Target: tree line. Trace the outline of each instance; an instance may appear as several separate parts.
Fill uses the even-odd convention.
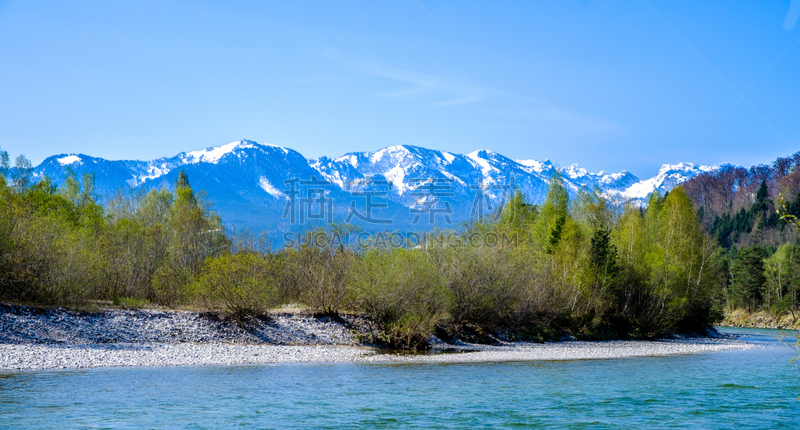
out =
[[[800,217],[800,151],[788,157],[779,157],[773,163],[754,166],[750,168],[729,167],[697,176],[684,183],[683,187],[697,208],[703,229],[715,239],[720,247],[721,261],[724,268],[722,282],[723,301],[720,305],[728,309],[742,308],[775,312],[793,312],[798,309],[798,290],[800,286],[800,236],[796,227],[785,219]]]

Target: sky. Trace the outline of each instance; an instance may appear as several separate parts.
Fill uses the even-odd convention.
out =
[[[152,159],[244,139],[290,147],[312,159],[405,144],[463,153],[487,148],[514,159],[549,159],[562,167],[575,163],[593,172],[627,170],[641,177],[653,176],[662,164],[684,162],[708,165],[727,162],[748,167],[800,151],[800,0],[742,1],[583,0],[537,1],[372,0],[347,2],[215,2],[203,0],[133,0],[122,2],[0,1],[0,147],[14,157],[22,153],[37,164],[50,155],[76,152],[109,159]]]

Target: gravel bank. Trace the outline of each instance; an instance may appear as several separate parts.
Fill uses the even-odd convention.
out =
[[[252,320],[244,329],[234,322],[220,319],[216,314],[205,312],[140,310],[108,310],[90,313],[69,311],[61,309],[42,309],[23,306],[0,304],[0,344],[44,344],[75,345],[164,343],[171,344],[189,343],[299,345],[341,345],[356,346],[361,344],[356,335],[369,333],[375,330],[371,323],[363,318],[352,316],[343,316],[338,320],[326,317],[319,318],[303,314],[280,313],[272,314],[269,318]]]
[[[756,348],[754,344],[732,339],[723,339],[693,338],[687,339],[648,341],[598,341],[594,342],[572,341],[538,344],[539,343],[516,342],[500,345],[472,345],[460,346],[463,352],[448,354],[433,354],[412,356],[385,354],[361,357],[360,361],[373,362],[409,362],[442,363],[496,362],[513,361],[562,360],[595,359],[605,359],[707,353],[735,349],[747,349]]]
[[[7,370],[80,369],[86,368],[132,366],[230,365],[247,365],[272,363],[339,362],[351,362],[370,352],[362,349],[319,346],[240,345],[234,344],[126,344],[104,345],[0,345],[0,371]]]
[[[748,349],[756,346],[741,341],[725,339],[687,339],[662,341],[565,342],[540,344],[518,343],[498,346],[476,345],[460,345],[473,349],[465,352],[418,355],[377,353],[374,349],[345,347],[214,344],[133,344],[93,345],[46,345],[40,344],[0,345],[0,371],[59,369],[76,369],[102,367],[131,366],[231,365],[248,365],[278,363],[461,363],[552,360],[603,359],[706,353],[734,349]]]
[[[726,338],[697,338],[654,341],[562,342],[541,344],[518,342],[496,345],[460,344],[454,345],[439,343],[433,348],[440,353],[420,355],[377,353],[375,349],[360,346],[358,334],[374,333],[374,327],[367,321],[358,317],[346,316],[339,320],[287,313],[273,315],[269,320],[257,320],[247,330],[206,313],[190,312],[141,311],[110,310],[94,313],[83,313],[60,310],[46,310],[0,304],[0,371],[63,369],[128,366],[233,365],[248,365],[278,363],[358,362],[363,363],[459,363],[548,360],[599,359],[705,353],[725,350],[755,348],[753,344]]]

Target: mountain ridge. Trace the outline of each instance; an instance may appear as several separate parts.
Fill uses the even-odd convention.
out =
[[[573,195],[582,188],[598,188],[605,196],[619,201],[630,200],[643,205],[649,194],[657,190],[662,194],[694,176],[731,165],[703,166],[690,163],[664,164],[655,176],[642,180],[627,171],[590,173],[576,163],[560,169],[548,160],[513,160],[499,153],[484,149],[464,155],[412,145],[396,145],[372,151],[351,152],[335,158],[325,157],[309,159],[291,148],[241,139],[230,143],[152,160],[107,160],[82,154],[59,154],[48,157],[34,168],[34,178],[48,176],[61,186],[69,170],[95,174],[97,192],[105,199],[124,189],[147,190],[164,186],[170,189],[180,170],[185,170],[195,188],[205,190],[226,223],[261,229],[292,230],[297,223],[292,220],[288,205],[306,205],[297,210],[307,210],[315,204],[329,204],[331,219],[351,219],[371,210],[370,204],[395,221],[394,227],[418,229],[441,227],[495,212],[511,189],[519,188],[533,204],[541,202],[546,195],[549,180],[558,168],[569,191]],[[450,218],[451,223],[422,225],[413,215],[423,210]],[[370,218],[356,217],[369,226]]]

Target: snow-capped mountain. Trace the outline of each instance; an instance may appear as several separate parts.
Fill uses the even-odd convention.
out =
[[[657,190],[663,195],[666,192],[689,179],[700,174],[712,171],[720,168],[722,166],[703,166],[685,162],[674,165],[666,164],[661,166],[657,175],[649,179],[633,182],[623,189],[607,189],[606,194],[613,196],[618,196],[623,199],[635,200],[642,202],[646,201],[650,194]]]
[[[478,216],[493,213],[512,190],[519,188],[535,204],[545,199],[549,180],[558,168],[548,160],[513,160],[493,151],[481,150],[465,155],[408,145],[387,147],[373,152],[353,152],[334,159],[326,157],[309,160],[293,149],[243,140],[219,146],[149,161],[129,160],[107,160],[80,154],[59,154],[46,159],[33,171],[36,177],[48,176],[61,185],[70,170],[81,176],[84,172],[95,174],[96,192],[106,198],[125,190],[145,190],[163,187],[171,188],[181,169],[187,173],[194,188],[204,191],[226,223],[255,229],[288,230],[312,223],[342,220],[361,224],[367,228],[424,230],[435,227],[447,227]],[[665,192],[694,176],[719,167],[683,163],[675,165],[664,165],[654,177],[642,181],[628,171],[591,173],[574,164],[560,170],[570,192],[574,194],[583,187],[600,190],[608,196],[622,200],[630,199],[643,204],[652,191]]]

